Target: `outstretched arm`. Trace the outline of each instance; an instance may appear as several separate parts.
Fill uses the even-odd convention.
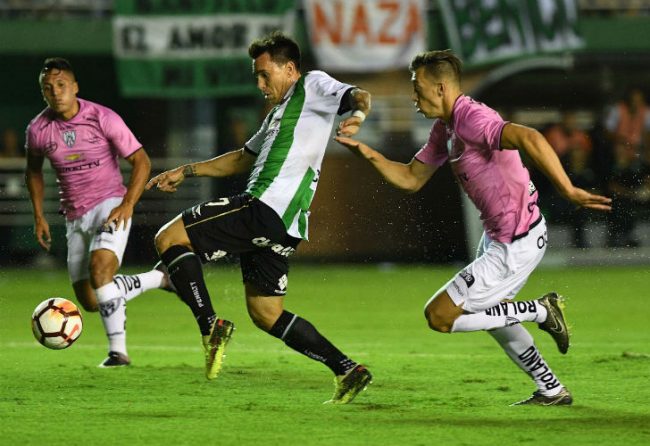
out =
[[[517,124],[509,123],[504,127],[501,138],[501,146],[505,149],[523,149],[537,166],[552,183],[558,192],[565,198],[578,206],[596,210],[611,211],[611,198],[595,194],[574,186],[567,175],[559,159],[553,149],[543,136],[537,130]]]
[[[359,88],[354,88],[350,93],[349,98],[351,111],[351,115],[339,123],[337,130],[337,135],[352,136],[358,132],[362,122],[365,120],[371,109],[371,96],[369,92]]]
[[[160,191],[172,193],[176,191],[178,187],[187,177],[198,176],[223,177],[248,172],[251,168],[255,160],[254,156],[247,152],[242,148],[205,161],[183,165],[171,170],[166,171],[152,178],[145,187],[149,191],[155,184]]]
[[[437,168],[419,161],[414,158],[407,164],[394,161],[388,159],[380,153],[365,144],[351,138],[346,137],[337,136],[335,140],[356,154],[368,161],[380,174],[385,180],[395,187],[408,193],[413,193],[419,191],[435,172]]]

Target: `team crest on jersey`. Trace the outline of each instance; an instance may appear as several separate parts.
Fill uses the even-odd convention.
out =
[[[455,133],[450,133],[452,134],[448,137],[447,144],[447,149],[450,161],[457,161],[462,155],[464,151],[464,143],[457,137]]]
[[[76,141],[76,131],[74,130],[68,130],[63,132],[62,136],[64,141],[69,148],[73,147]]]

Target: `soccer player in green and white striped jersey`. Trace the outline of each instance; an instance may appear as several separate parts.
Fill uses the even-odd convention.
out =
[[[234,329],[233,322],[217,317],[204,281],[201,264],[231,254],[239,254],[249,316],[259,328],[282,340],[291,348],[328,366],[335,375],[335,392],[329,403],[346,404],[370,383],[372,376],[366,367],[349,358],[333,345],[306,320],[284,309],[283,303],[288,283],[288,258],[296,249],[300,241],[308,238],[309,209],[318,184],[322,160],[336,116],[352,112],[338,124],[337,134],[348,136],[356,134],[370,109],[370,94],[362,89],[337,81],[322,71],[301,72],[299,46],[291,39],[277,31],[264,38],[255,41],[248,47],[258,88],[273,106],[259,130],[242,148],[206,161],[183,165],[152,178],[147,185],[147,190],[155,186],[163,192],[174,192],[185,178],[193,176],[221,177],[249,172],[246,191],[238,196],[220,198],[191,207],[162,227],[155,239],[156,247],[182,300],[191,308],[203,336],[207,379],[214,379],[221,369],[225,347]]]

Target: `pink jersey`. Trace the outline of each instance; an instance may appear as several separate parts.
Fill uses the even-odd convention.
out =
[[[51,109],[47,108],[31,121],[26,130],[26,149],[34,154],[47,157],[56,173],[61,194],[61,210],[69,220],[78,218],[102,201],[111,197],[123,197],[126,192],[119,166],[118,157],[127,158],[142,146],[117,113],[106,107],[78,98],[79,112],[70,121],[64,121],[57,118]]]
[[[460,96],[454,103],[451,126],[439,119],[434,122],[428,141],[414,157],[421,162],[439,167],[449,160],[453,172],[458,182],[480,212],[486,233],[494,240],[507,243],[527,233],[532,224],[540,218],[540,212],[537,206],[538,194],[523,163],[517,150],[504,150],[500,148],[501,133],[507,123],[491,108],[466,96]]]

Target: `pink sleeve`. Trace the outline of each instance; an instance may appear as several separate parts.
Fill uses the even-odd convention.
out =
[[[118,114],[109,109],[105,108],[103,113],[102,124],[103,130],[106,137],[110,142],[112,146],[122,158],[126,158],[142,147],[142,145],[136,138]]]
[[[416,154],[414,158],[425,164],[433,165],[439,167],[447,161],[448,155],[446,148],[446,139],[444,133],[444,125],[439,125],[439,121],[435,121],[430,133],[428,140]]]
[[[37,155],[42,155],[42,148],[38,147],[37,140],[33,125],[34,121],[32,121],[27,127],[25,133],[25,147],[24,145],[25,150]]]
[[[474,103],[472,107],[467,108],[466,112],[463,117],[458,116],[456,132],[467,143],[473,146],[486,146],[491,150],[499,150],[501,145],[501,133],[506,123],[497,112],[486,106],[480,103]]]

